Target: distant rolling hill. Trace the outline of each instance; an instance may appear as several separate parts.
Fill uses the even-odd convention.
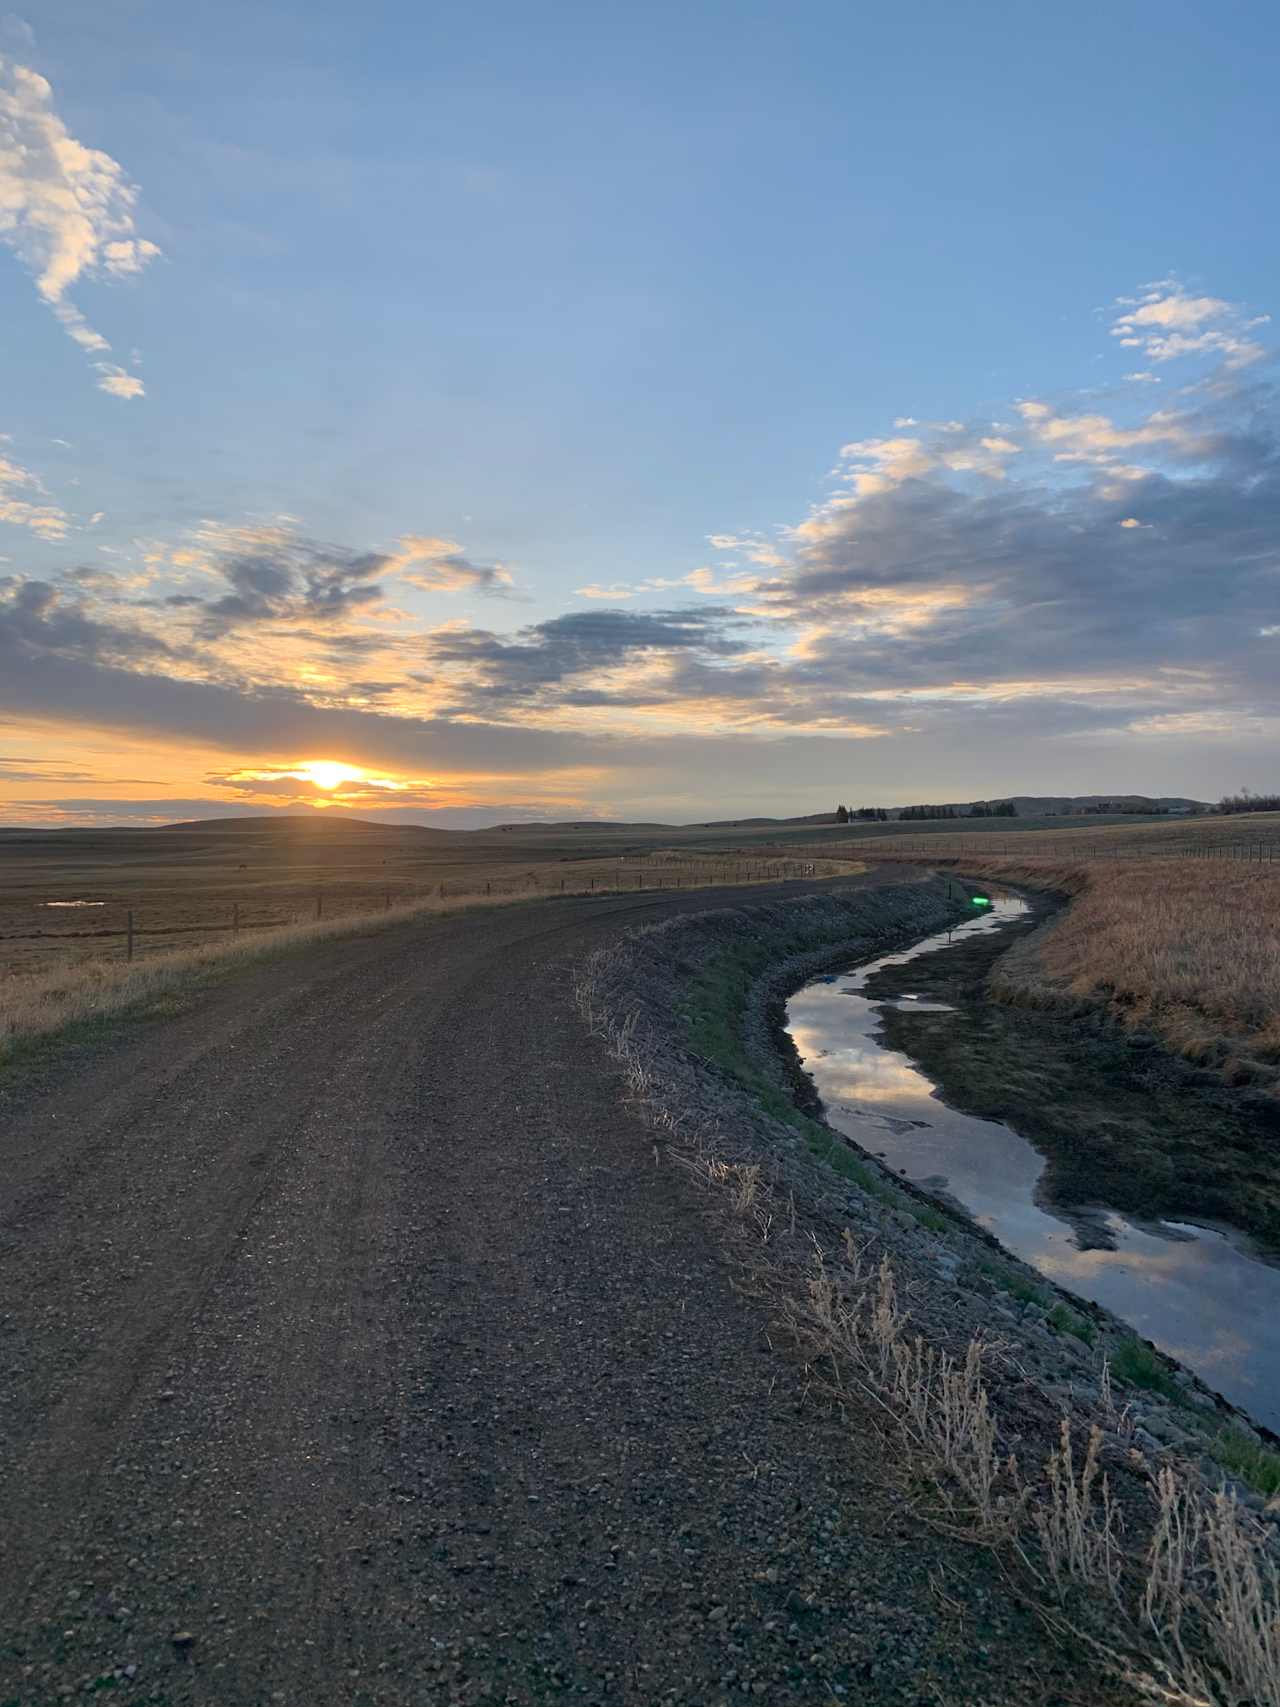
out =
[[[1142,795],[1114,793],[1067,797],[1002,796],[992,800],[987,804],[1002,804],[1011,800],[1020,816],[1047,817],[1085,813],[1090,808],[1109,806],[1113,812],[1144,814],[1160,811],[1187,811],[1208,810],[1209,803],[1183,797],[1147,797]]]
[[[753,816],[727,820],[699,821],[684,823],[610,821],[603,819],[547,822],[525,821],[498,825],[492,829],[468,833],[481,835],[542,832],[559,833],[631,833],[670,830],[716,830],[818,827],[837,824],[835,811],[788,817]],[[1109,805],[1114,815],[1207,810],[1209,804],[1186,797],[1153,797],[1120,793],[1077,796],[994,796],[982,801],[935,802],[964,815],[976,804],[994,805],[1012,802],[1020,818],[1040,818],[1086,814],[1088,809]],[[890,818],[896,818],[902,807],[889,807]],[[851,810],[866,802],[850,799]]]
[[[459,832],[425,826],[378,822],[327,811],[236,816],[180,821],[150,828],[162,834],[181,833],[185,835],[268,836],[309,835],[319,837],[339,835],[421,838],[454,838]]]

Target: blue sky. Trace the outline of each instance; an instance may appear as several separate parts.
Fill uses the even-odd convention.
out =
[[[23,821],[161,817],[177,797],[219,810],[309,800],[305,761],[326,757],[382,778],[377,795],[352,778],[347,804],[460,822],[521,812],[639,814],[815,810],[855,792],[880,800],[1128,788],[1207,795],[1242,782],[1274,785],[1276,606],[1273,409],[1277,20],[1270,7],[920,5],[894,14],[836,5],[499,6],[44,4],[0,24],[11,151],[0,181],[1,430],[14,510],[1,522],[0,799]],[[54,185],[36,159],[52,117],[60,136],[107,159]],[[1128,645],[1104,644],[1078,614],[1110,589]],[[49,219],[86,219],[87,247],[66,239],[52,279]],[[1109,516],[1117,477],[1144,495],[1152,514]],[[174,684],[202,707],[174,732]],[[1127,344],[1118,320],[1167,303]],[[1189,347],[1151,350],[1160,327]]]

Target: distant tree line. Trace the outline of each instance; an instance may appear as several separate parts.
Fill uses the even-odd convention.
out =
[[[844,824],[853,821],[887,822],[893,819],[904,821],[954,820],[969,817],[1017,817],[1017,809],[1011,801],[997,803],[979,802],[967,808],[955,805],[914,805],[892,810],[879,807],[862,807],[851,810],[842,803],[836,808],[836,823]]]
[[[1280,794],[1257,794],[1246,788],[1242,788],[1237,794],[1222,797],[1218,804],[1218,811],[1223,814],[1231,814],[1280,811]]]
[[[1115,801],[1103,801],[1076,807],[1076,815],[1149,815],[1154,816],[1169,815],[1169,808],[1153,803],[1139,804],[1131,802]]]

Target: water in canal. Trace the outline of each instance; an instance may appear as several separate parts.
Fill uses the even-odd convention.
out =
[[[882,1010],[893,1004],[945,1010],[945,1004],[918,1002],[908,995],[891,1004],[861,994],[868,979],[884,965],[901,965],[970,933],[1000,930],[1027,912],[1023,901],[997,899],[991,911],[906,950],[836,976],[821,977],[798,991],[788,1003],[788,1029],[821,1096],[829,1123],[908,1178],[957,1200],[1004,1245],[1067,1289],[1103,1304],[1268,1426],[1280,1431],[1280,1267],[1261,1259],[1242,1237],[1205,1226],[1165,1222],[1134,1223],[1104,1202],[1056,1207],[1037,1202],[1036,1187],[1044,1165],[1036,1149],[1009,1127],[950,1109],[911,1059],[877,1042]],[[1073,1227],[1087,1220],[1108,1230],[1113,1249],[1082,1248]]]

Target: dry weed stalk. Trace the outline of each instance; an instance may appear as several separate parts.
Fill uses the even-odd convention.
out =
[[[1096,1425],[1091,1429],[1082,1466],[1076,1475],[1070,1424],[1065,1416],[1061,1423],[1059,1445],[1046,1462],[1047,1496],[1032,1507],[1031,1516],[1045,1563],[1060,1599],[1065,1593],[1069,1579],[1116,1597],[1119,1591],[1122,1560],[1122,1522],[1100,1463],[1102,1432]]]
[[[1233,1494],[1220,1491],[1206,1499],[1203,1493],[1165,1468],[1156,1479],[1158,1513],[1148,1550],[1146,1579],[1141,1613],[1182,1681],[1210,1700],[1271,1707],[1280,1700],[1280,1572],[1258,1522],[1240,1508]],[[1215,1657],[1216,1665],[1199,1658],[1203,1647]]]
[[[959,1359],[907,1332],[908,1316],[899,1303],[894,1269],[886,1256],[881,1258],[873,1284],[863,1287],[862,1255],[846,1231],[846,1249],[853,1259],[838,1280],[816,1244],[808,1282],[808,1324],[833,1356],[839,1380],[841,1365],[895,1422],[908,1447],[965,1496],[964,1521],[987,1537],[1009,1531],[1021,1506],[1022,1494],[1013,1459],[1001,1459],[995,1421],[983,1379],[984,1345],[974,1338]]]

